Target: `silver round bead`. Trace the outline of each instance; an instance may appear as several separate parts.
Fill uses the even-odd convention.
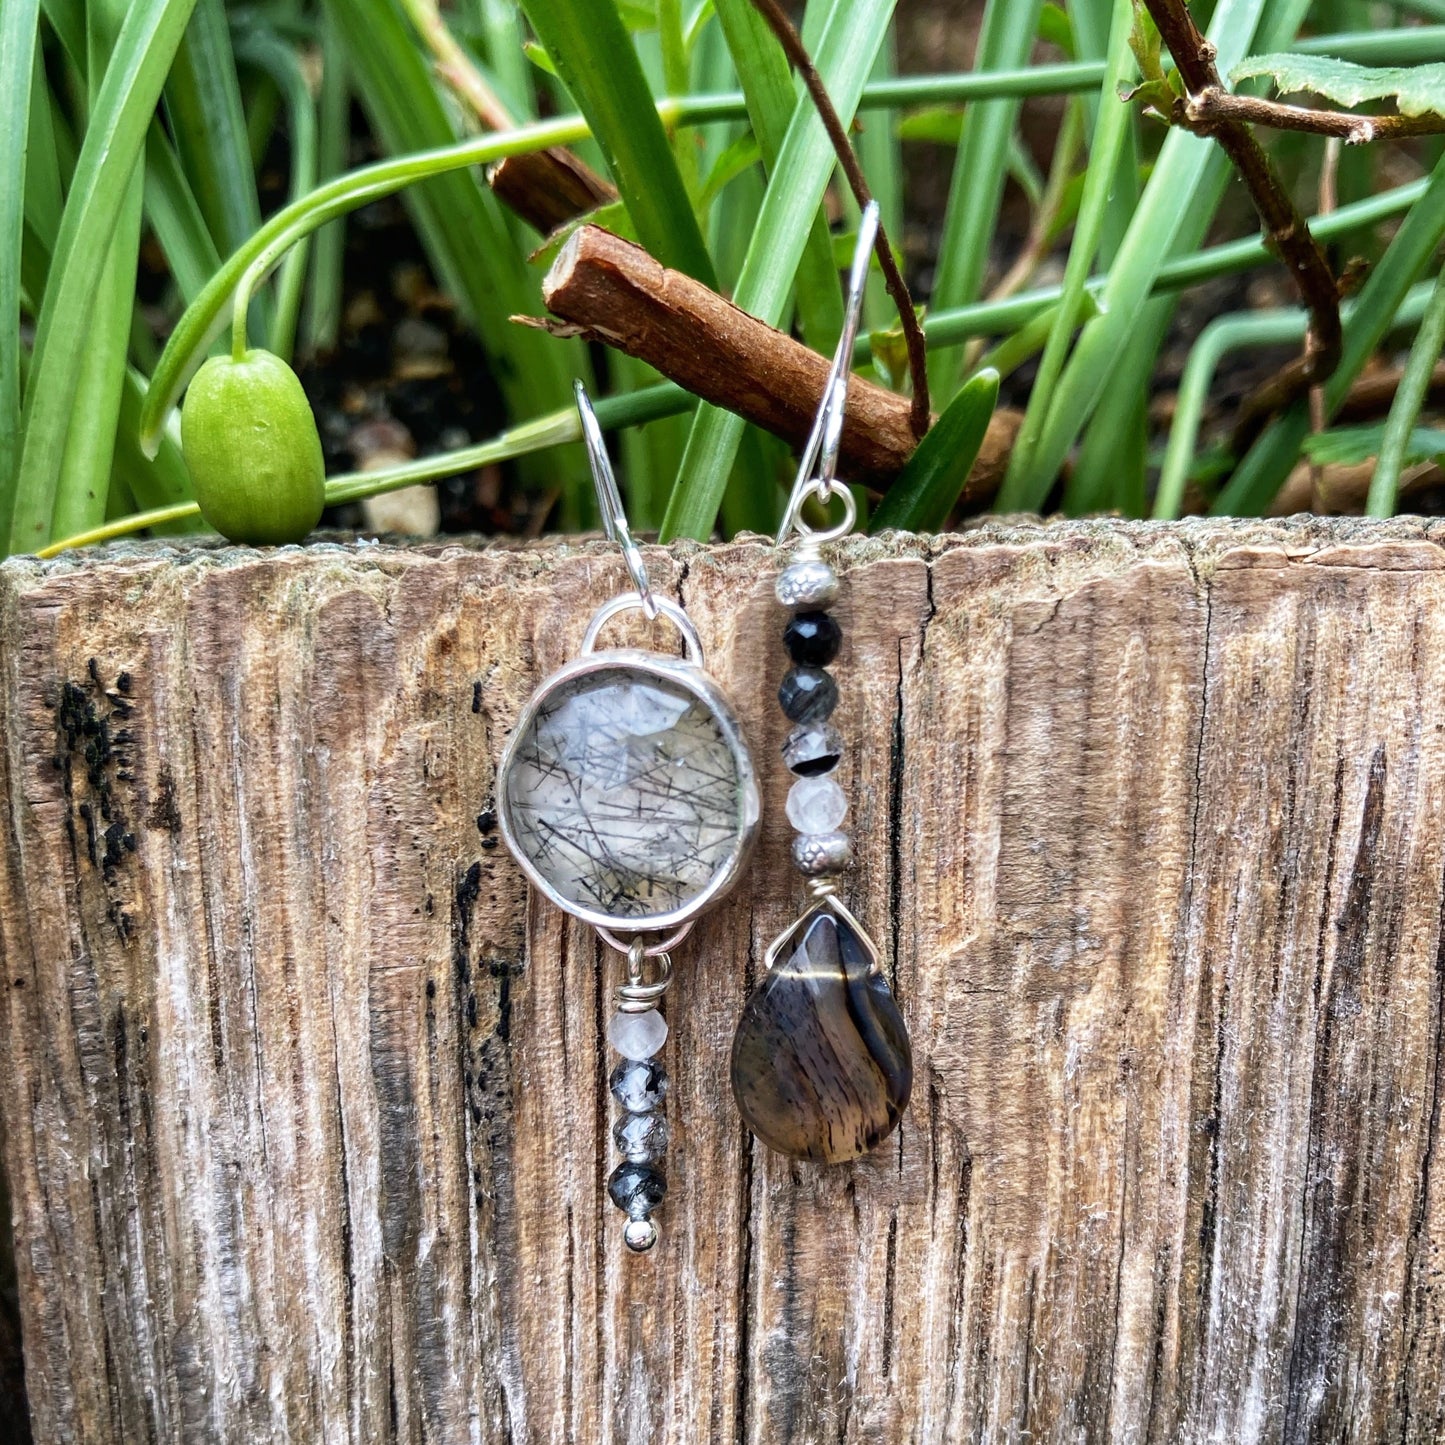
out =
[[[623,1236],[626,1246],[634,1252],[641,1253],[648,1251],[654,1246],[658,1238],[657,1226],[648,1218],[630,1219],[624,1227]]]
[[[826,606],[837,598],[839,583],[838,578],[830,564],[818,558],[796,560],[788,565],[779,575],[775,584],[775,595],[781,605],[792,608],[814,608]]]
[[[793,839],[792,852],[795,865],[805,876],[814,877],[842,872],[852,865],[854,855],[851,839],[845,832],[830,832],[818,834],[800,834]]]

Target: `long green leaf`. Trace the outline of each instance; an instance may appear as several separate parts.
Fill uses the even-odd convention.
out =
[[[1058,309],[998,501],[1000,511],[1037,507],[1044,500],[1028,490],[1055,385],[1063,370],[1067,353],[1080,311],[1085,285],[1096,254],[1127,128],[1128,109],[1114,98],[1134,67],[1128,41],[1133,18],[1132,0],[1115,0],[1110,40],[1110,67],[1105,79],[1078,218],[1065,269],[1062,303]]]
[[[158,120],[152,122],[147,138],[144,185],[145,212],[177,287],[187,303],[193,301],[220,266],[220,255],[175,152]]]
[[[1431,292],[1419,333],[1414,344],[1388,417],[1383,442],[1369,490],[1366,511],[1370,517],[1388,517],[1394,513],[1400,477],[1415,431],[1415,425],[1428,390],[1435,365],[1445,345],[1445,270],[1441,270]]]
[[[0,7],[0,134],[11,138],[0,150],[0,539],[12,510],[21,446],[21,344],[18,326],[25,213],[26,149],[32,79],[34,74],[39,11],[38,0],[6,0]]]
[[[410,188],[405,195],[433,268],[476,327],[512,416],[526,417],[569,403],[572,375],[585,375],[586,355],[578,342],[561,342],[541,332],[512,324],[511,315],[541,313],[539,279],[528,270],[497,201],[474,172],[457,170]],[[442,147],[456,138],[445,102],[395,0],[326,0],[346,45],[348,71],[373,127],[389,152],[396,154]],[[565,454],[549,475],[528,474],[528,481],[562,486],[564,525],[579,526],[591,515],[591,485],[581,449]]]
[[[714,270],[635,49],[612,0],[594,0],[584,5],[574,0],[520,0],[523,9],[597,141],[644,247],[659,261],[710,285],[715,284]]]
[[[195,0],[132,0],[92,111],[66,205],[37,328],[32,372],[24,412],[25,438],[12,516],[7,518],[10,551],[29,549],[46,542],[83,354],[89,340],[87,322],[106,254],[127,200],[127,181],[140,156],[148,123]]]
[[[1393,99],[1402,116],[1445,115],[1445,64],[1439,63],[1398,66],[1369,67],[1332,57],[1289,54],[1269,54],[1252,57],[1233,67],[1230,78],[1237,82],[1245,78],[1269,76],[1283,93],[1308,91],[1349,109],[1371,101]]]
[[[769,184],[733,299],[742,308],[774,325],[781,317],[814,214],[823,197],[835,160],[821,121],[805,96],[798,104]],[[743,431],[742,419],[705,404],[699,408],[663,523],[664,539],[687,535],[702,540],[711,533]],[[853,114],[892,15],[894,0],[833,0],[814,59],[840,115],[846,123]]]
[[[1031,448],[1026,463],[1011,469],[1009,487],[999,504],[1036,509],[1048,493],[1078,435],[1110,382],[1114,360],[1130,344],[1137,322],[1191,206],[1210,159],[1212,144],[1183,131],[1174,131],[1167,137],[1101,295],[1101,316],[1086,326],[1052,395],[1037,445]],[[1209,32],[1225,68],[1234,63],[1247,49],[1267,0],[1219,0]]]
[[[965,118],[962,140],[956,155],[931,303],[940,310],[977,301],[986,268],[1006,177],[1008,143],[1016,124],[1020,101],[1013,97],[976,103]],[[1037,31],[1043,0],[987,0],[980,34],[976,70],[1025,66]],[[956,385],[959,357],[946,351],[930,358],[930,386],[944,396]]]
[[[983,443],[998,398],[999,372],[985,368],[968,381],[958,392],[920,444],[871,517],[869,531],[876,533],[888,528],[921,532],[938,531],[946,522],[963,489]]]
[[[1360,371],[1390,327],[1411,286],[1424,271],[1437,247],[1445,237],[1445,161],[1443,157],[1436,165],[1423,195],[1411,210],[1359,294],[1353,312],[1345,324],[1341,362],[1324,388],[1327,416],[1337,410]],[[1216,514],[1259,515],[1278,492],[1299,455],[1302,443],[1310,428],[1307,406],[1299,402],[1267,428],[1251,449],[1210,510]]]
[[[716,12],[746,98],[750,122],[768,174],[774,170],[797,103],[797,93],[783,49],[749,0],[716,0]],[[820,209],[813,218],[797,275],[798,318],[805,341],[820,353],[831,354],[843,327],[843,310],[827,223]]]

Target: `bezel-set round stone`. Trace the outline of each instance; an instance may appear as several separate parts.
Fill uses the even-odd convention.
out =
[[[630,930],[675,928],[721,898],[738,880],[756,838],[760,807],[752,760],[735,712],[725,694],[704,671],[683,659],[632,649],[585,654],[547,679],[526,706],[504,754],[498,777],[498,813],[504,838],[532,884],[560,908],[592,925]]]

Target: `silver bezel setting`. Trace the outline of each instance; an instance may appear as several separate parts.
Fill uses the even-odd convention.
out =
[[[533,887],[564,912],[591,925],[628,935],[674,929],[693,920],[724,897],[737,883],[756,843],[760,819],[760,796],[751,755],[734,709],[724,690],[694,663],[679,657],[633,649],[588,652],[563,666],[542,682],[522,710],[501,758],[496,781],[497,814],[504,842]],[[630,671],[680,686],[705,706],[715,718],[737,766],[740,827],[732,847],[720,863],[707,887],[684,905],[664,913],[639,917],[623,917],[590,909],[561,896],[520,847],[511,814],[509,779],[518,751],[540,708],[552,692],[590,674],[617,670]]]

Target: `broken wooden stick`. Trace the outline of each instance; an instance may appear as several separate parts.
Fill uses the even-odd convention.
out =
[[[829,371],[830,360],[751,315],[696,280],[662,266],[641,247],[598,227],[587,225],[570,236],[542,285],[546,307],[565,325],[517,317],[561,334],[583,334],[642,360],[689,391],[799,446],[805,441],[819,407]],[[856,376],[849,388],[840,470],[846,478],[885,488],[916,449],[908,399]],[[976,504],[996,490],[1018,422],[1017,412],[997,411],[965,492],[966,503]]]

